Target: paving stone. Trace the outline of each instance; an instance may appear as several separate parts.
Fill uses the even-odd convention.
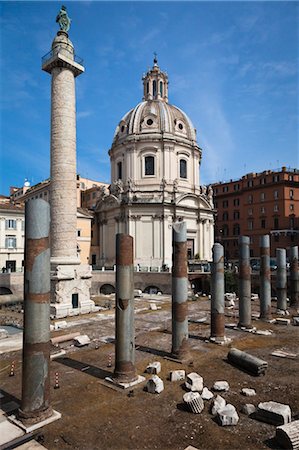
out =
[[[192,413],[197,414],[201,413],[204,408],[204,404],[203,400],[198,392],[194,392],[190,391],[192,392],[185,393],[183,397],[183,399],[186,404]]]
[[[256,407],[252,404],[246,404],[242,406],[241,411],[243,413],[249,416],[250,415],[254,413],[255,413],[256,409]]]
[[[238,421],[239,421],[239,417],[236,410],[234,406],[230,404],[228,404],[223,408],[218,410],[217,413],[218,419],[221,425],[224,426],[228,426],[237,425]]]
[[[201,395],[202,399],[205,400],[209,400],[213,398],[214,396],[214,394],[206,387],[204,387],[202,392]]]
[[[152,374],[157,374],[161,372],[161,363],[159,362],[153,362],[149,364],[146,369],[146,372]]]
[[[164,384],[162,380],[157,375],[153,375],[148,381],[146,386],[149,393],[154,393],[152,394],[158,393],[158,394],[162,392],[164,389]]]
[[[213,386],[213,390],[218,391],[228,391],[229,389],[229,385],[227,381],[216,381]]]
[[[256,419],[275,425],[283,425],[291,422],[291,410],[289,405],[279,403],[272,401],[267,402],[263,402],[259,403],[255,416]]]
[[[214,415],[219,411],[217,410],[223,409],[225,407],[226,403],[225,399],[219,395],[217,395],[215,399],[214,397],[213,405],[211,409],[211,413]]]
[[[256,391],[254,389],[248,388],[242,388],[241,393],[243,394],[241,395],[247,396],[249,397],[254,396],[256,395]]]
[[[203,378],[198,374],[193,372],[187,375],[187,379],[185,383],[187,389],[189,389],[194,392],[196,391],[198,392],[202,392],[203,388]]]
[[[186,375],[185,374],[185,370],[175,370],[170,372],[170,381],[179,381],[184,380]]]

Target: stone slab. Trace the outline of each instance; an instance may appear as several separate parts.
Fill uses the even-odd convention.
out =
[[[11,441],[14,439],[19,437],[25,434],[24,431],[17,426],[6,419],[5,421],[0,422],[0,445],[2,445]]]
[[[282,325],[290,325],[291,321],[290,319],[282,318],[276,318],[275,323],[275,324]]]
[[[35,440],[31,440],[31,441],[25,443],[15,448],[18,450],[47,450],[46,447],[45,447],[36,441]]]
[[[61,413],[57,412],[58,411],[53,410],[53,414],[48,418],[42,421],[32,425],[28,426],[26,426],[19,420],[13,415],[8,417],[9,421],[13,423],[19,427],[27,433],[29,433],[43,427],[44,426],[49,424],[61,418]]]
[[[255,418],[264,422],[269,423],[275,425],[283,425],[291,422],[291,410],[289,405],[279,403],[272,401],[267,402],[263,402],[259,403],[256,413],[254,415]]]
[[[128,383],[122,383],[118,382],[114,379],[111,377],[105,377],[105,380],[108,381],[108,382],[120,387],[120,388],[125,389],[135,386],[145,381],[147,379],[144,377],[139,375],[137,379],[135,381]]]
[[[9,353],[7,352],[17,351],[21,349],[22,349],[23,343],[23,333],[18,333],[16,334],[11,336],[4,339],[0,341],[0,354]]]
[[[296,353],[292,353],[281,350],[277,350],[273,352],[272,351],[271,356],[274,356],[284,358],[290,359],[294,359],[299,355]]]
[[[74,337],[75,346],[81,347],[87,345],[91,342],[90,338],[86,335],[81,335],[75,338]]]

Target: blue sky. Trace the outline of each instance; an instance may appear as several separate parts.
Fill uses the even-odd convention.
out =
[[[298,68],[299,22],[297,2],[101,2],[86,1],[82,2],[65,2],[72,24],[69,34],[77,54],[83,58],[86,72],[77,79],[77,170],[82,176],[109,182],[110,166],[107,152],[111,145],[115,127],[126,112],[142,99],[142,74],[152,65],[153,51],[157,51],[160,68],[169,72],[169,101],[187,113],[197,129],[199,145],[203,148],[201,183],[207,183],[239,177],[249,172],[276,168],[283,165],[299,168],[298,131]],[[9,185],[22,186],[26,177],[34,184],[49,176],[50,117],[50,75],[41,71],[41,57],[49,51],[58,27],[55,21],[61,2],[12,2],[0,2],[1,16],[1,110],[0,114],[1,172],[0,194],[8,194]]]

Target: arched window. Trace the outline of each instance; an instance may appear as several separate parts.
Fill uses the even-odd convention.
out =
[[[187,161],[184,159],[180,159],[180,163],[179,161],[180,167],[180,178],[185,178],[186,180],[187,176]]]
[[[153,96],[155,97],[157,93],[157,83],[155,79],[153,82]]]
[[[149,91],[149,82],[147,82],[146,87],[146,92],[148,95]]]
[[[144,171],[145,175],[154,175],[155,173],[155,165],[154,156],[146,156],[144,162],[145,160],[145,169]]]
[[[122,162],[118,162],[117,165],[117,179],[120,179],[121,181],[122,177]]]
[[[163,83],[164,82],[160,81],[160,95],[163,96]]]

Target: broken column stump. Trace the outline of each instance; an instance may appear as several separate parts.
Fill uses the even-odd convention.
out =
[[[201,413],[204,408],[204,404],[203,400],[198,392],[189,392],[184,394],[183,399],[187,407],[192,413],[197,414]]]
[[[275,439],[280,446],[281,447],[285,449],[298,450],[299,450],[299,420],[280,426],[276,427],[276,432]]]

